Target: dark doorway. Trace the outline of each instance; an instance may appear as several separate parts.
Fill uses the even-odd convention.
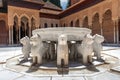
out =
[[[46,22],[44,25],[44,28],[47,28],[48,26]]]
[[[88,17],[86,16],[83,21],[83,27],[85,28],[89,28],[88,21]]]
[[[27,36],[29,37],[29,32],[30,34],[29,30],[30,32],[29,27],[29,25],[28,18],[24,16],[21,18],[21,21],[20,32],[21,38]]]
[[[8,38],[7,33],[6,24],[4,20],[0,20],[0,45],[4,45],[7,44],[7,36]]]
[[[114,43],[114,26],[115,28],[112,18],[112,14],[111,10],[107,10],[103,15],[103,20],[102,25],[103,31],[103,35],[105,38],[105,42],[108,43]]]
[[[73,21],[71,21],[70,26],[71,27],[73,27]]]
[[[101,35],[101,28],[99,20],[99,14],[97,13],[93,16],[92,21],[92,34],[95,35],[93,34],[97,34]]]
[[[75,27],[79,27],[80,23],[79,25],[79,19],[77,19],[75,23]]]
[[[19,43],[19,29],[18,22],[18,18],[19,17],[15,16],[14,19],[13,32],[13,43],[15,44]]]

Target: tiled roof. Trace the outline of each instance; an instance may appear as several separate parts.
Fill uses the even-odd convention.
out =
[[[61,8],[48,1],[44,4],[44,6],[43,7],[52,9],[59,10],[63,10]]]
[[[42,0],[22,0],[25,1],[35,3],[40,4],[44,4],[44,1]]]

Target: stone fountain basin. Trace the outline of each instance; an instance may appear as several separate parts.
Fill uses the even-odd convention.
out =
[[[56,64],[56,60],[50,62],[48,61],[43,60],[43,64],[38,68],[41,70],[57,70],[58,69]],[[87,66],[83,65],[83,64],[77,61],[73,62],[75,61],[70,61],[69,64],[69,70],[78,70],[87,68]],[[19,61],[21,61],[21,58],[19,58],[23,56],[22,55],[18,55],[18,56],[13,57],[7,60],[8,67],[9,66],[18,66],[17,63],[18,65]],[[105,63],[100,61],[94,60],[92,63],[93,66],[97,66],[102,65]],[[27,62],[23,63],[22,62],[19,66],[27,67],[30,67],[32,63],[29,61]],[[28,59],[31,60],[31,58]]]
[[[64,34],[66,34],[68,39],[68,41],[78,41],[83,40],[84,36],[87,34],[91,34],[91,30],[87,28],[83,28],[69,27],[59,27],[57,28],[44,28],[33,30],[32,34],[35,35],[35,34],[39,34],[43,40],[44,41],[57,41],[59,36],[59,35]]]
[[[39,69],[44,70],[57,70],[58,69],[54,62],[49,62],[51,63],[42,64],[39,68]],[[80,63],[76,62],[73,63],[72,61],[69,65],[69,70],[78,70],[87,68],[88,67]],[[95,66],[103,65],[104,63],[105,62],[94,61],[93,64]],[[30,67],[31,63],[29,62],[27,62],[20,65],[23,66]]]

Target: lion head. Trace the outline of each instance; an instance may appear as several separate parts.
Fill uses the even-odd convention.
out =
[[[67,44],[67,35],[63,34],[59,36],[58,39],[58,44],[63,44],[61,45]]]
[[[35,46],[42,42],[41,37],[39,34],[35,34],[37,35],[33,35],[30,39],[30,44],[34,46]]]
[[[21,40],[20,38],[20,43],[23,43],[21,44],[26,45],[31,42],[30,41],[30,40],[28,36],[23,37]]]
[[[85,35],[85,36],[82,42],[82,43],[87,44],[92,44],[93,42],[93,37],[89,34]]]
[[[104,41],[104,37],[100,35],[96,34],[93,36],[95,42],[100,43],[102,43]]]

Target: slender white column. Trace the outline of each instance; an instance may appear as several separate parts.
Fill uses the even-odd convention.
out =
[[[12,44],[14,44],[13,37],[13,24],[11,27],[11,36],[12,40],[11,38]]]
[[[119,20],[120,19],[116,20],[116,34],[117,44],[119,44],[119,27],[118,29],[119,25]]]
[[[31,23],[29,23],[29,37],[31,37]]]
[[[103,37],[103,25],[101,21],[100,25],[101,29],[101,34]]]
[[[9,25],[9,45],[13,44],[13,25]]]
[[[11,43],[11,29],[9,25],[9,46]]]
[[[115,33],[116,29],[116,21],[114,21],[114,43],[116,43],[116,31]]]

